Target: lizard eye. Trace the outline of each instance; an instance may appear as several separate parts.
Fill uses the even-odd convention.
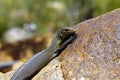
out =
[[[62,29],[60,34],[62,34],[60,35],[64,34],[65,31],[63,30]]]
[[[61,34],[64,34],[69,31],[66,29],[62,29],[61,32]]]
[[[65,29],[61,29],[59,35],[61,37],[63,37],[63,34],[66,34],[66,30]]]

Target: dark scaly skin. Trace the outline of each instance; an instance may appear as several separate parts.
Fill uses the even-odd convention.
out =
[[[12,77],[10,80],[30,80],[44,67],[54,58],[58,56],[67,46],[67,45],[71,43],[76,36],[75,32],[73,30],[67,29],[60,29],[55,35],[53,38],[51,46],[44,50],[38,53],[34,56],[21,66],[18,70]]]

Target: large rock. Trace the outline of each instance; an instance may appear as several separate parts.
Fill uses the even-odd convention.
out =
[[[71,44],[64,50],[60,56],[52,61],[35,76],[33,80],[120,80],[120,8],[109,13],[103,15],[81,23],[73,27],[74,30],[76,31],[77,37],[72,44]]]
[[[64,79],[67,80],[120,80],[120,9],[119,9],[111,12],[98,17],[90,20],[88,20],[77,25],[74,28],[78,36],[77,39],[64,50],[60,56],[60,60],[62,63],[62,71],[64,75]]]

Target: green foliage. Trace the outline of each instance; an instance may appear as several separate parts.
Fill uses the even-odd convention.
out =
[[[97,16],[104,13],[112,10],[118,8],[120,8],[120,0],[94,0],[95,9],[94,14],[94,16]]]
[[[120,7],[120,1],[118,0],[43,0],[45,1],[41,0],[0,0],[0,33],[1,31],[0,37],[2,37],[2,35],[8,28],[16,26],[22,27],[24,23],[29,22],[34,22],[37,26],[37,32],[38,34],[42,34],[50,30],[56,31],[58,28],[62,27],[71,26],[76,24],[86,19],[92,18],[93,16],[97,16],[106,12]]]

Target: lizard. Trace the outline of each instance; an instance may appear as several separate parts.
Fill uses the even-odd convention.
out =
[[[40,52],[39,52],[27,61],[15,72],[10,80],[30,80],[44,67],[53,59],[59,55],[60,55],[60,54],[72,41],[76,38],[76,34],[74,30],[67,28],[63,28],[59,30],[58,30],[53,37],[51,44],[48,48],[45,49]]]

